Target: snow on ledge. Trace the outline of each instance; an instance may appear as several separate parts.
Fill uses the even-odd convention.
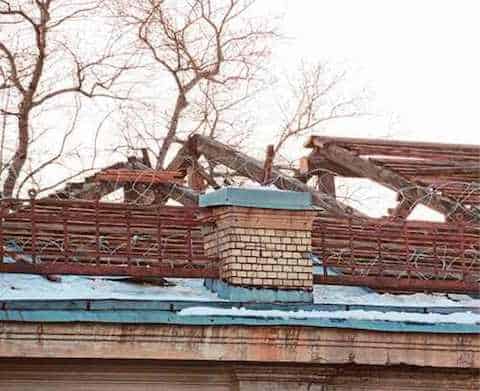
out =
[[[471,325],[480,324],[480,314],[475,314],[471,312],[461,312],[448,314],[391,312],[368,311],[362,310],[338,311],[306,311],[302,310],[296,311],[266,310],[252,310],[244,308],[237,308],[233,307],[229,309],[209,307],[192,307],[180,310],[179,315],[184,316],[223,316],[257,318],[309,319],[338,319],[361,320],[369,320],[431,324],[443,323],[466,324]]]

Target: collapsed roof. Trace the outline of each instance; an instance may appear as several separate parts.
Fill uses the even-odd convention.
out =
[[[313,149],[309,156],[301,160],[300,168],[293,174],[275,166],[271,154],[263,162],[220,142],[201,135],[194,135],[181,147],[164,172],[152,169],[148,157],[132,158],[109,167],[79,183],[67,185],[47,198],[25,203],[3,199],[2,240],[9,239],[1,251],[9,253],[15,264],[0,264],[0,271],[14,271],[48,273],[107,274],[147,276],[154,274],[165,277],[215,277],[214,260],[204,256],[200,229],[205,217],[198,207],[198,195],[209,187],[220,188],[219,178],[215,176],[220,166],[229,170],[231,174],[285,190],[309,192],[319,212],[312,234],[313,255],[324,269],[314,277],[317,283],[338,284],[359,284],[386,290],[432,290],[476,292],[480,278],[479,172],[480,146],[474,146],[340,138],[313,136],[306,145]],[[386,218],[378,219],[371,218],[336,200],[334,176],[365,177],[399,192],[399,205]],[[405,220],[411,210],[418,202],[444,213],[447,223],[414,222]],[[101,198],[122,188],[126,204],[100,203]],[[159,207],[171,198],[188,208]],[[31,257],[42,246],[42,266]],[[18,245],[28,256],[11,249]],[[308,183],[312,177],[317,177],[317,186]],[[36,209],[32,219],[32,204]],[[160,217],[164,225],[157,224]]]

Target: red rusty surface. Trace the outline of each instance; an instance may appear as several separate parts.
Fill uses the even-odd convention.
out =
[[[129,183],[144,183],[148,184],[163,183],[183,183],[183,179],[184,175],[180,171],[156,170],[139,170],[127,169],[121,168],[123,169],[110,169],[104,170],[95,175],[95,181]]]
[[[130,204],[107,203],[96,201],[78,201],[41,199],[26,201],[15,201],[15,208],[9,200],[2,200],[0,234],[2,255],[15,259],[16,263],[0,263],[0,272],[17,272],[49,274],[132,275],[140,276],[197,277],[214,276],[218,274],[216,260],[205,256],[203,248],[203,240],[200,230],[202,209],[194,208],[163,206],[137,206]],[[13,251],[13,246],[19,247],[22,251]]]
[[[474,145],[398,141],[388,140],[318,136],[313,136],[307,146],[314,147],[313,140],[325,144],[332,144],[346,149],[363,158],[367,158],[377,165],[395,172],[423,186],[428,186],[444,195],[456,200],[460,203],[466,205],[480,205],[480,145]]]
[[[49,274],[121,275],[145,276],[213,278],[218,277],[218,259],[205,257],[201,227],[209,217],[208,211],[202,208],[163,206],[142,206],[94,201],[34,199],[25,201],[0,200],[0,260],[7,256],[14,259],[14,263],[0,262],[0,272],[11,272]],[[463,223],[438,223],[373,219],[357,220],[341,219],[321,215],[314,221],[312,233],[312,250],[324,267],[323,274],[314,277],[315,283],[367,286],[388,291],[425,291],[478,292],[480,275],[480,226]],[[13,245],[19,247],[15,252]]]
[[[480,268],[480,226],[459,222],[446,224],[442,223],[411,221],[397,221],[389,219],[372,219],[357,221],[321,216],[315,220],[312,232],[312,249],[324,267],[323,275],[314,277],[318,283],[353,285],[363,285],[388,290],[411,290],[479,292]],[[333,271],[339,272],[335,277]]]

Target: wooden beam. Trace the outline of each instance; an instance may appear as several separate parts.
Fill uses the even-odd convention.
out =
[[[329,173],[325,173],[321,174],[318,174],[317,177],[318,182],[317,187],[318,185],[318,190],[325,193],[330,195],[334,198],[336,197],[335,180],[333,175]]]
[[[397,218],[406,219],[413,210],[416,204],[410,199],[401,197],[400,201],[399,202],[395,208],[391,209],[388,210],[389,214],[392,218]]]
[[[155,170],[151,169],[147,170],[129,169],[115,169],[113,170],[103,170],[97,174],[95,176],[96,181],[105,182],[137,183],[145,184],[168,183],[182,183],[182,175],[180,171]]]
[[[192,161],[192,157],[190,145],[187,143],[183,145],[179,149],[174,157],[167,166],[166,170],[173,170],[182,171],[186,177],[187,171],[187,167],[191,165]]]
[[[141,150],[142,154],[142,159],[144,164],[149,167],[152,168],[153,168],[151,163],[148,151],[146,148],[142,148]]]
[[[275,156],[274,146],[272,145],[268,145],[267,148],[266,152],[266,156],[264,164],[264,173],[262,182],[262,185],[267,185],[271,180],[273,164],[274,154]]]
[[[170,198],[186,206],[198,206],[198,193],[188,188],[178,184],[172,184],[160,183],[155,185],[152,189],[156,194],[156,200],[155,202],[164,204]],[[141,170],[148,170],[148,167],[141,162],[137,161],[132,167]],[[181,155],[185,158],[188,158],[187,151],[187,149],[176,155],[178,156]],[[172,168],[172,162],[169,166],[169,168]],[[180,159],[177,160],[173,159],[178,163]]]
[[[169,199],[169,198],[174,200],[185,206],[198,206],[198,202],[199,196],[197,192],[193,190],[183,186],[176,184],[158,184],[157,189],[162,195],[162,196],[166,198],[165,201]]]
[[[473,164],[462,165],[454,166],[438,167],[418,168],[416,175],[425,175],[427,176],[432,175],[438,176],[436,175],[458,175],[465,174],[470,175],[477,179],[480,179],[480,161],[479,163]]]
[[[201,135],[193,135],[192,137],[197,144],[198,152],[204,155],[208,159],[224,165],[244,176],[261,184],[264,177],[264,166],[260,161],[215,140]],[[321,207],[330,213],[338,216],[364,218],[366,216],[352,208],[339,202],[327,194],[316,190],[296,179],[287,175],[272,167],[272,183],[280,189],[305,192],[311,193],[313,202],[317,206]]]
[[[275,150],[273,145],[268,145],[267,148],[265,159],[265,161],[263,165],[263,176],[262,185],[266,185],[271,181],[272,177],[273,159],[275,156]]]
[[[303,175],[313,176],[316,175],[320,175],[324,173],[329,173],[334,174],[339,176],[355,178],[359,176],[350,170],[337,164],[333,163],[327,159],[322,155],[315,150],[307,156],[302,158],[300,161],[300,173]]]
[[[81,199],[92,200],[97,198],[101,198],[121,188],[123,184],[117,183],[110,183],[106,182],[100,184],[95,182],[95,174],[84,179],[84,182],[74,182],[68,183],[61,189],[49,195],[48,198],[55,199]],[[105,169],[111,169],[130,168],[132,163],[119,162]]]
[[[314,144],[322,155],[330,161],[350,170],[363,177],[368,178],[393,190],[399,193],[405,198],[414,203],[419,202],[443,214],[448,217],[458,214],[469,220],[472,219],[480,222],[480,216],[476,213],[465,208],[462,204],[440,194],[432,191],[414,182],[408,180],[394,172],[382,167],[378,167],[370,161],[359,157],[344,148],[339,147],[333,144],[327,144],[314,140]]]
[[[417,157],[424,158],[428,156],[445,157],[445,159],[479,161],[480,151],[480,145],[460,144],[435,143],[429,142],[407,141],[377,139],[357,138],[350,138],[323,136],[317,136],[313,135],[304,146],[312,148],[319,144],[325,145],[328,144],[333,144],[347,149],[367,151],[373,155],[382,155],[389,151],[386,156],[400,156]]]
[[[187,171],[187,177],[188,187],[196,191],[201,191],[199,192],[205,191],[208,185],[200,171],[201,166],[199,165],[198,161],[195,160],[192,165],[188,166]]]

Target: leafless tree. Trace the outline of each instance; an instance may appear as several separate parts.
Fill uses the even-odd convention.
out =
[[[176,89],[171,108],[167,112],[166,128],[161,137],[151,135],[153,139],[160,140],[157,154],[156,168],[164,167],[167,154],[175,142],[179,140],[180,132],[187,134],[202,130],[206,134],[213,135],[221,126],[227,126],[225,113],[240,105],[257,87],[251,86],[259,77],[259,71],[269,52],[269,42],[275,35],[274,31],[265,21],[265,17],[259,20],[249,14],[255,0],[196,0],[181,2],[170,0],[141,0],[134,3],[126,3],[117,11],[127,24],[135,28],[141,48],[145,49],[158,67],[169,75]]]
[[[288,141],[305,135],[314,130],[338,120],[356,118],[367,114],[366,107],[367,95],[365,91],[346,92],[345,89],[348,84],[347,71],[343,70],[334,70],[325,63],[319,63],[314,65],[302,64],[297,76],[293,80],[289,80],[288,92],[279,103],[282,122],[274,147],[274,155],[278,154]]]
[[[69,41],[66,37],[71,29],[78,29],[77,21],[86,21],[87,17],[100,12],[102,0],[88,0],[77,3],[64,2],[57,0],[0,0],[0,92],[3,104],[0,110],[4,127],[10,133],[16,132],[13,150],[10,157],[2,156],[6,161],[2,162],[2,172],[4,170],[3,197],[12,197],[29,157],[29,149],[33,141],[33,132],[36,117],[43,111],[59,105],[59,97],[63,103],[74,94],[89,98],[98,97],[127,98],[124,96],[114,95],[110,92],[113,86],[124,72],[132,66],[131,59],[126,60],[126,54],[119,51],[116,45],[117,38],[112,36],[103,49],[98,47],[95,54],[84,55],[78,48],[79,42]],[[26,178],[30,178],[59,157],[61,153],[32,169]],[[63,152],[65,142],[72,130],[64,129],[60,151]],[[37,137],[41,138],[41,132],[37,132]],[[76,39],[80,41],[77,33]]]

